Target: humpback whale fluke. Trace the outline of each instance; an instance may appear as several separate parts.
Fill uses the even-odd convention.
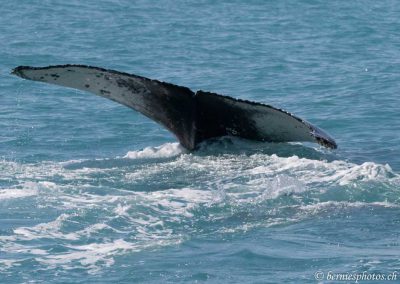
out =
[[[306,141],[315,142],[329,148],[337,148],[336,142],[324,131],[304,120],[283,110],[264,104],[238,99],[209,92],[201,91],[194,92],[188,88],[135,75],[117,71],[82,65],[56,65],[58,66],[38,67],[20,66],[15,68],[12,73],[25,79],[44,82],[87,91],[114,101],[129,107],[156,121],[171,131],[185,148],[192,150],[196,148],[197,144],[208,139],[228,135],[236,136],[252,140],[274,142]]]

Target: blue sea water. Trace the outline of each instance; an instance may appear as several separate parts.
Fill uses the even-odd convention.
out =
[[[237,283],[335,283],[327,278],[328,273],[397,273],[400,280],[400,21],[399,1],[209,1],[48,0],[38,1],[1,1],[0,15],[0,283],[178,283],[182,282]],[[9,73],[17,65],[42,66],[67,63],[86,64],[128,72],[185,86],[265,103],[288,110],[329,132],[338,141],[338,150],[328,151],[315,144],[285,143],[259,143],[227,138],[204,144],[199,151],[190,153],[181,148],[171,133],[136,112],[100,97],[74,90],[20,79]]]

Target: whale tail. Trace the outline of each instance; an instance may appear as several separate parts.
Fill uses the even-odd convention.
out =
[[[90,92],[122,104],[139,112],[162,125],[172,132],[186,149],[193,150],[201,142],[211,138],[229,135],[259,141],[278,142],[301,141],[316,142],[328,148],[336,148],[337,144],[327,133],[315,126],[283,110],[267,105],[202,91],[194,92],[188,88],[135,75],[101,68],[81,65],[57,65],[59,66],[38,67],[20,66],[15,68],[11,73],[26,79],[54,84]]]

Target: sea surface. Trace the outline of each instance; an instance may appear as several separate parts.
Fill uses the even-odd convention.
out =
[[[362,273],[400,276],[400,6],[398,1],[254,1],[175,1],[79,0],[3,1],[0,11],[0,283],[338,283],[327,278],[329,273]],[[202,144],[197,152],[185,151],[169,132],[140,114],[106,99],[75,90],[24,80],[10,74],[11,69],[19,65],[43,66],[68,63],[91,65],[118,70],[189,87],[269,104],[289,111],[324,129],[335,138],[339,146],[338,150],[327,150],[313,143],[261,143],[226,137]],[[397,281],[358,281],[364,283],[393,283]]]

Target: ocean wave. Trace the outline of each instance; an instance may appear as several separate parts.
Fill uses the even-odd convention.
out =
[[[114,257],[117,255],[132,251],[136,251],[139,249],[132,243],[127,242],[122,239],[118,239],[113,241],[105,243],[94,243],[82,245],[69,246],[69,251],[65,253],[52,254],[48,254],[45,256],[36,257],[35,260],[44,265],[49,269],[53,269],[60,266],[67,270],[75,267],[70,263],[77,262],[87,269],[89,273],[94,273],[99,272],[102,267],[108,267],[114,264]]]
[[[338,214],[346,210],[369,207],[396,208],[400,206],[399,177],[389,166],[370,162],[359,164],[338,160],[317,160],[295,156],[285,157],[260,153],[242,154],[227,153],[216,155],[201,151],[200,155],[185,153],[175,144],[167,144],[156,148],[135,152],[128,159],[144,159],[136,163],[118,163],[109,159],[91,161],[45,162],[34,164],[0,161],[0,179],[6,186],[0,190],[0,202],[7,202],[15,208],[27,205],[21,201],[35,198],[29,204],[32,211],[41,216],[35,225],[21,225],[4,232],[0,237],[0,251],[9,257],[4,269],[8,269],[27,259],[33,259],[45,269],[53,269],[60,267],[67,269],[82,268],[91,273],[99,273],[101,268],[113,265],[117,257],[157,247],[180,243],[195,236],[219,233],[226,234],[291,223],[326,214]],[[146,158],[171,158],[155,162]],[[56,244],[57,252],[52,251]]]

